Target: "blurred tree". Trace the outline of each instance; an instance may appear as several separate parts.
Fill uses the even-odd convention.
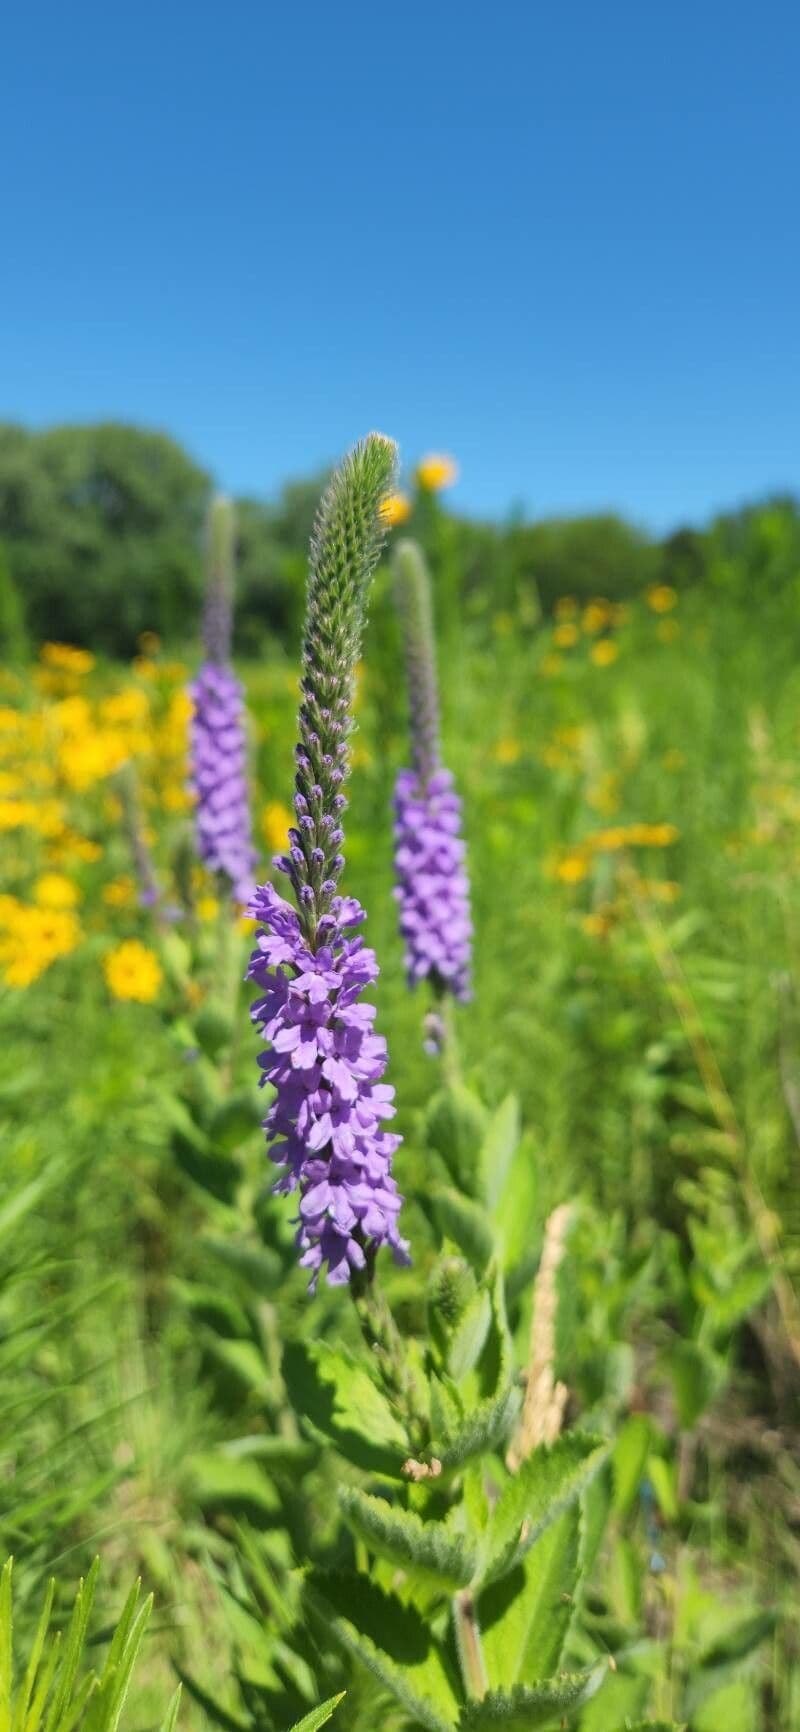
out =
[[[210,485],[208,476],[169,437],[111,423],[94,426],[64,427],[33,434],[12,426],[0,427],[0,525],[14,581],[22,595],[28,627],[33,637],[88,642],[111,653],[129,653],[139,632],[148,627],[168,637],[194,630],[201,595],[200,538]]]

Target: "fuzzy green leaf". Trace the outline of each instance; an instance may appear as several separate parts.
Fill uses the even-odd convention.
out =
[[[486,1132],[487,1117],[485,1108],[474,1093],[461,1085],[453,1085],[435,1095],[428,1110],[426,1125],[428,1141],[440,1155],[458,1193],[476,1196],[480,1194],[480,1151]]]
[[[346,1487],[339,1491],[339,1503],[348,1525],[377,1556],[385,1558],[408,1571],[420,1571],[445,1588],[454,1589],[465,1586],[472,1580],[477,1563],[477,1552],[465,1536],[455,1533],[441,1521],[423,1522],[416,1513],[391,1504],[385,1499],[367,1494],[356,1488]]]
[[[492,1228],[484,1207],[454,1188],[443,1186],[433,1186],[428,1195],[441,1235],[453,1240],[478,1275],[483,1273],[491,1260],[495,1248]]]
[[[574,1610],[574,1598],[580,1575],[580,1512],[576,1503],[567,1509],[539,1539],[530,1552],[511,1572],[485,1589],[478,1602],[478,1619],[490,1683],[501,1686],[532,1682],[557,1671]]]
[[[410,1452],[407,1436],[388,1402],[361,1360],[344,1348],[334,1349],[324,1343],[313,1345],[289,1342],[284,1352],[283,1373],[295,1411],[332,1442],[345,1458],[368,1472],[377,1472],[402,1479],[402,1467]]]
[[[532,1732],[533,1728],[560,1726],[598,1690],[605,1675],[605,1667],[597,1667],[588,1673],[566,1674],[530,1685],[520,1685],[510,1692],[498,1690],[489,1692],[482,1700],[470,1703],[463,1711],[459,1723],[459,1732]]]
[[[480,1149],[479,1166],[483,1193],[490,1208],[493,1209],[502,1194],[520,1137],[520,1111],[518,1098],[511,1093],[503,1101],[491,1118]]]
[[[452,1333],[448,1353],[448,1370],[451,1377],[458,1383],[474,1368],[485,1345],[492,1319],[491,1297],[484,1286],[473,1295]]]
[[[458,1712],[457,1684],[451,1659],[416,1610],[382,1591],[360,1575],[314,1571],[307,1581],[305,1591],[310,1610],[320,1618],[326,1640],[332,1637],[344,1651],[364,1665],[427,1732],[450,1732],[456,1724]]]
[[[605,1457],[607,1447],[603,1439],[592,1434],[568,1433],[549,1448],[542,1446],[524,1460],[515,1475],[509,1477],[493,1512],[486,1543],[487,1552],[484,1580],[491,1581],[504,1575],[522,1559],[544,1530],[575,1500],[597,1471]]]
[[[494,1453],[509,1435],[518,1411],[520,1396],[516,1388],[508,1387],[498,1397],[478,1403],[467,1412],[453,1433],[445,1439],[435,1439],[431,1450],[440,1460],[444,1469],[455,1469],[472,1457]]]

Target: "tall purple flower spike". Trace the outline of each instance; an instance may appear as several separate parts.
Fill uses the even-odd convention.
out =
[[[461,1001],[469,999],[472,927],[464,842],[461,838],[461,804],[450,772],[441,765],[434,635],[429,578],[421,551],[410,539],[397,543],[394,555],[395,594],[403,628],[409,695],[409,713],[413,768],[399,771],[395,791],[395,863],[400,932],[404,941],[407,978],[411,988],[428,979],[438,994],[448,992]],[[428,1043],[436,1051],[440,1043],[433,1024]]]
[[[437,769],[424,783],[415,771],[403,770],[398,775],[395,793],[395,865],[398,881],[395,891],[400,911],[399,926],[405,945],[405,960],[408,983],[413,987],[426,978],[464,1002],[470,997],[471,924],[468,881],[465,866],[465,845],[460,836],[461,804],[448,769]]]
[[[375,1009],[360,996],[379,974],[374,954],[354,931],[366,916],[356,900],[339,895],[338,882],[345,865],[342,843],[354,671],[360,648],[369,584],[383,539],[382,504],[392,485],[396,452],[392,442],[372,434],[338,468],[322,503],[312,539],[303,651],[294,801],[297,820],[289,833],[289,852],[274,862],[289,878],[297,903],[296,909],[268,884],[257,889],[248,910],[261,923],[248,972],[262,992],[252,1009],[253,1020],[270,1045],[259,1059],[263,1078],[276,1092],[264,1124],[272,1160],[285,1169],[275,1189],[299,1193],[298,1248],[313,1291],[323,1268],[331,1285],[343,1285],[355,1275],[370,1278],[378,1249],[387,1244],[398,1261],[408,1261],[408,1249],[397,1228],[401,1199],[390,1169],[400,1138],[384,1130],[382,1122],[394,1115],[393,1090],[382,1081],[387,1062],[386,1042],[373,1032]]]
[[[226,875],[235,899],[245,904],[252,894],[255,854],[252,846],[247,781],[247,763],[243,691],[230,665],[233,574],[233,518],[229,501],[219,498],[213,504],[210,525],[210,562],[203,630],[206,658],[190,690],[193,706],[190,734],[191,786],[196,801],[195,824],[198,853],[210,870]]]
[[[355,898],[334,897],[331,912],[318,922],[319,947],[313,952],[303,937],[297,912],[269,884],[257,889],[249,912],[262,923],[247,974],[264,993],[252,1006],[252,1017],[271,1045],[259,1058],[264,1080],[277,1091],[265,1123],[271,1159],[286,1169],[274,1188],[280,1192],[300,1191],[298,1241],[301,1265],[310,1270],[312,1291],[324,1263],[330,1285],[343,1285],[386,1243],[400,1262],[408,1262],[408,1247],[397,1231],[401,1199],[391,1171],[392,1158],[402,1139],[382,1129],[382,1121],[394,1116],[393,1089],[382,1082],[386,1064],[386,1041],[373,1032],[374,1006],[361,1001],[362,990],[379,976],[375,955],[353,931],[366,917]]]

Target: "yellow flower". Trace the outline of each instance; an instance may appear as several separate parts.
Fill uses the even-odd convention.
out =
[[[104,699],[100,706],[100,712],[102,719],[111,725],[143,724],[149,720],[150,707],[147,693],[138,688],[130,687]]]
[[[587,789],[587,803],[596,811],[606,816],[612,816],[619,808],[620,801],[619,788],[619,777],[615,772],[607,771],[601,773],[596,782]]]
[[[662,903],[671,904],[675,902],[680,895],[680,886],[677,882],[669,880],[656,880],[640,879],[637,887],[642,894]]]
[[[613,926],[613,912],[610,906],[585,915],[581,922],[582,929],[587,936],[603,939],[608,936]]]
[[[628,842],[632,839],[630,830],[620,826],[610,828],[598,831],[588,838],[587,845],[602,852],[615,852],[625,847]]]
[[[565,621],[556,626],[553,636],[554,644],[560,648],[570,648],[578,641],[579,633],[577,625],[570,621]]]
[[[65,909],[75,907],[80,898],[78,889],[72,880],[61,874],[52,872],[40,875],[34,886],[34,901],[41,907],[52,909]]]
[[[95,666],[95,657],[87,650],[55,642],[47,642],[41,647],[40,658],[45,666],[68,673],[81,675],[90,672]]]
[[[288,830],[295,820],[289,808],[279,801],[270,801],[265,806],[261,815],[261,831],[268,848],[273,852],[283,852],[288,844]]]
[[[557,599],[555,606],[555,618],[559,621],[571,621],[577,619],[578,609],[578,604],[574,596],[565,596]]]
[[[522,752],[522,746],[519,740],[512,736],[505,736],[496,743],[492,754],[495,761],[502,765],[511,765],[517,762]]]
[[[439,491],[453,484],[458,478],[458,466],[450,455],[439,453],[430,453],[421,459],[417,467],[416,476],[419,484],[424,490],[434,492]]]
[[[171,783],[164,787],[162,795],[162,804],[165,810],[174,813],[189,811],[193,803],[193,795],[188,787],[180,783]]]
[[[599,667],[606,667],[612,664],[617,658],[619,654],[619,647],[615,641],[606,637],[600,639],[592,646],[590,654],[592,662]]]
[[[105,904],[110,907],[127,907],[133,905],[136,899],[136,887],[132,878],[128,875],[122,875],[108,882],[102,889],[102,898]]]
[[[396,492],[387,496],[382,505],[380,514],[384,523],[389,527],[395,527],[407,521],[411,513],[412,507],[411,502],[406,495]]]
[[[70,911],[45,909],[17,903],[13,910],[6,909],[5,935],[0,942],[0,959],[4,966],[4,977],[9,986],[23,988],[35,981],[57,958],[69,954],[80,941],[80,927],[74,914]]]
[[[138,940],[132,939],[124,942],[104,957],[103,966],[107,984],[112,995],[119,1000],[132,1000],[143,1003],[151,1003],[157,996],[163,977],[161,966],[155,954]]]
[[[196,906],[196,911],[199,919],[206,922],[211,922],[217,917],[219,910],[219,902],[217,898],[211,895],[205,895],[198,900]]]
[[[610,621],[610,606],[605,598],[600,597],[590,601],[584,610],[582,618],[582,626],[585,633],[589,635],[595,635],[607,627]]]
[[[584,851],[573,850],[565,854],[556,864],[553,875],[561,882],[567,884],[576,884],[581,882],[587,877],[589,870],[589,863]]]
[[[23,778],[19,775],[9,771],[1,771],[0,776],[0,797],[14,796],[20,793],[24,786]]]
[[[670,612],[677,605],[678,597],[676,590],[672,586],[665,584],[660,584],[649,587],[646,593],[647,604],[656,614],[664,614]]]

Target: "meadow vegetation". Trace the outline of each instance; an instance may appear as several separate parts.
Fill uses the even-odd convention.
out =
[[[198,532],[208,498],[204,477],[156,441],[130,483],[132,444],[119,434],[118,509],[138,513],[136,536],[115,531],[108,493],[88,488],[90,433],[33,437],[8,428],[0,442],[1,625],[8,651],[0,682],[0,1552],[13,1556],[15,1641],[25,1667],[51,1575],[61,1583],[39,1629],[44,1654],[98,1553],[103,1562],[89,1637],[100,1645],[123,1614],[113,1662],[87,1696],[98,1732],[117,1724],[125,1659],[141,1641],[130,1724],[282,1732],[295,1722],[353,1728],[577,1726],[588,1732],[662,1723],[708,1732],[799,1732],[800,1282],[800,520],[792,502],[775,502],[658,545],[615,522],[480,527],[447,513],[442,470],[423,472],[383,515],[428,552],[439,646],[443,755],[463,799],[475,936],[472,1002],[456,1008],[444,1058],[424,1050],[425,991],[407,991],[393,890],[391,786],[409,754],[402,649],[387,561],[380,564],[357,676],[344,887],[363,904],[381,971],[376,1000],[404,1142],[394,1158],[412,1267],[381,1265],[385,1317],[323,1283],[312,1300],[294,1250],[291,1204],[272,1193],[245,971],[255,929],[194,851],[187,755],[201,588]],[[290,825],[303,573],[313,487],[289,490],[279,508],[241,507],[237,669],[246,697],[257,881],[271,880]],[[542,1459],[557,1463],[562,1500],[528,1553],[529,1512],[512,1490]],[[474,1582],[489,1683],[518,1693],[497,1703],[470,1669],[470,1586]],[[10,1697],[7,1646],[0,1652],[0,1732],[39,1727]],[[57,1682],[49,1732],[81,1724],[85,1701]],[[403,1427],[385,1393],[398,1365],[393,1328],[406,1346]],[[147,1635],[127,1594],[138,1575],[156,1600]],[[468,1705],[461,1704],[445,1618],[452,1602]],[[435,1388],[439,1409],[414,1416],[413,1379]],[[489,1564],[469,1564],[472,1527],[489,1535]],[[151,858],[158,894],[142,903],[141,846]],[[59,560],[42,560],[46,514]]]

